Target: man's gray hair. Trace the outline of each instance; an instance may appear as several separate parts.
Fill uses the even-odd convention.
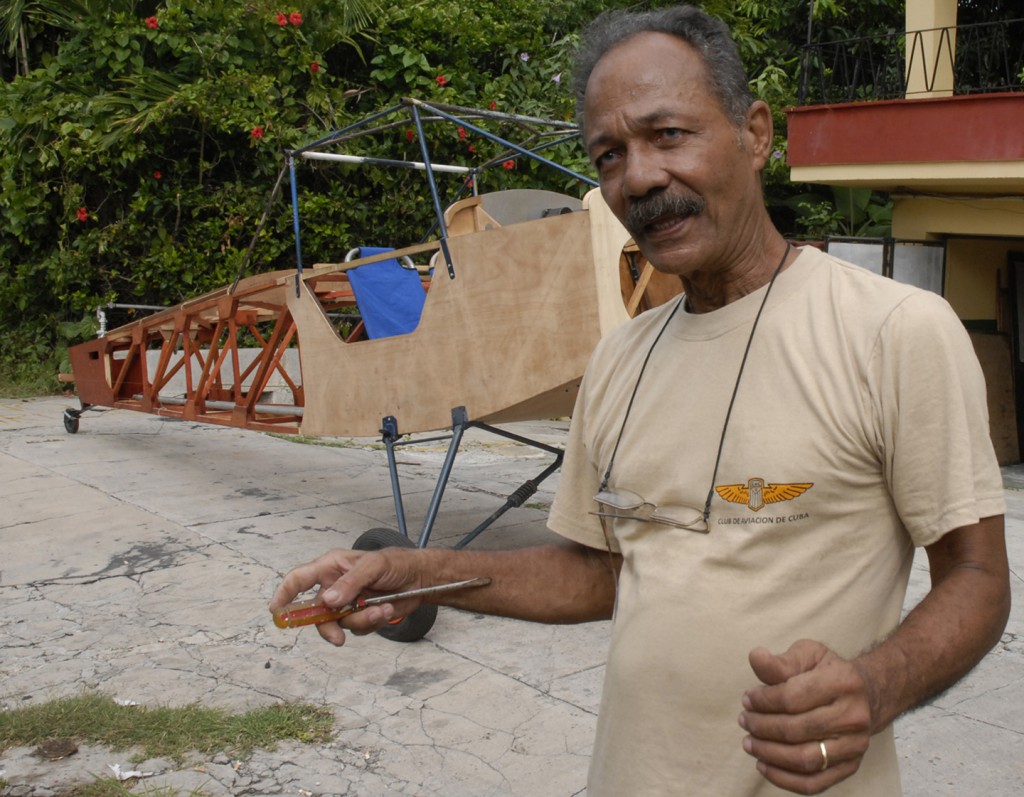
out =
[[[675,36],[693,47],[704,61],[710,86],[725,113],[737,127],[741,126],[754,99],[750,91],[748,78],[736,46],[725,23],[692,6],[683,5],[657,10],[634,12],[620,9],[601,14],[584,29],[577,52],[572,84],[578,124],[584,126],[583,109],[586,85],[596,64],[609,50],[641,33],[656,32]]]

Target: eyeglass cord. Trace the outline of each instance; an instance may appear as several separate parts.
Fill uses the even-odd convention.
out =
[[[634,401],[637,395],[641,380],[655,347],[670,323],[685,300],[685,294],[679,299],[658,333],[648,350],[633,388],[617,438],[606,470],[599,488],[599,492],[604,491],[607,487],[614,462]]]
[[[715,489],[715,482],[724,446],[724,442],[731,414],[747,359],[758,323],[776,279],[782,269],[791,250],[791,245],[787,242],[785,251],[773,273],[754,319],[741,361],[723,425],[710,486],[702,513],[705,524],[710,516],[710,507]],[[617,452],[635,399],[643,376],[654,349],[685,299],[685,294],[678,301],[659,331],[647,352],[631,394],[625,413],[610,459],[599,488],[599,492],[606,490]]]
[[[715,482],[723,450],[726,432],[741,379],[757,326],[776,278],[782,269],[791,249],[791,245],[787,242],[786,248],[780,261],[773,274],[754,320],[743,355],[728,407],[720,439],[710,486],[703,511],[703,517],[706,524],[710,515],[710,505],[715,491]]]

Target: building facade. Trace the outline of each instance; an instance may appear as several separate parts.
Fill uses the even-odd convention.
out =
[[[907,0],[905,34],[870,39],[808,44],[803,65],[803,96],[799,106],[787,110],[789,163],[793,182],[865,188],[889,193],[893,201],[892,241],[925,242],[942,250],[941,291],[970,331],[986,375],[993,437],[1001,464],[1020,463],[1024,449],[1024,18],[958,26],[956,0]]]

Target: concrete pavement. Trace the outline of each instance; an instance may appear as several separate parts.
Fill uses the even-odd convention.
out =
[[[300,700],[330,706],[336,717],[336,737],[326,745],[284,744],[239,762],[222,755],[178,768],[163,760],[130,765],[156,774],[145,783],[216,795],[269,794],[339,795],[556,796],[583,794],[608,638],[608,623],[555,628],[441,609],[433,630],[422,641],[403,645],[375,636],[354,640],[340,652],[323,643],[312,629],[281,631],[270,624],[265,605],[282,572],[330,547],[349,546],[366,528],[395,525],[384,453],[373,441],[333,441],[335,445],[305,445],[266,435],[118,411],[85,414],[79,435],[66,434],[60,415],[74,400],[51,398],[0,401],[0,711],[91,690],[147,705],[206,704],[241,710],[282,700]],[[906,797],[1024,794],[1024,494],[1010,488],[1008,528],[1015,606],[1002,643],[964,682],[897,723]],[[542,469],[549,458],[508,441],[472,433],[461,452],[430,544],[450,544],[499,505],[508,493]],[[23,747],[0,753],[0,795],[45,795],[129,763],[128,754],[84,746],[77,755],[57,762],[41,761]],[[512,510],[473,543],[474,548],[515,547],[554,539],[543,523],[557,477],[550,479],[527,508]],[[443,443],[399,450],[410,525],[417,533],[444,453]],[[566,424],[546,421],[515,430],[560,445]],[[908,607],[927,591],[927,567],[918,559],[912,578]]]

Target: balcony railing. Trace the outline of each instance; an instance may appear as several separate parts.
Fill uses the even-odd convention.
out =
[[[932,95],[938,93],[968,94],[1024,91],[1024,18],[986,23],[813,44],[803,48],[800,105],[841,103]]]

